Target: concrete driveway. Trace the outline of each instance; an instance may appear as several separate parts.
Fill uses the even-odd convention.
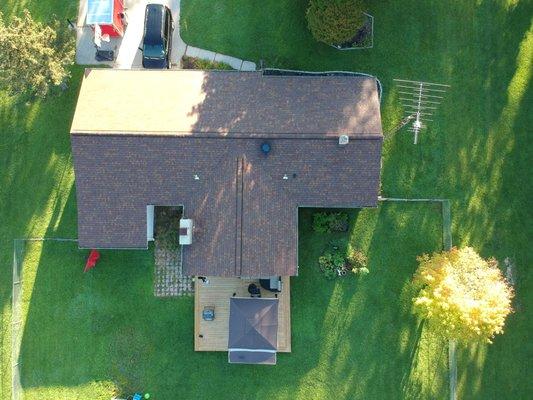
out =
[[[83,26],[85,20],[86,0],[80,0],[80,14],[78,20],[78,28],[76,58],[77,64],[88,65],[107,64],[120,69],[142,68],[142,55],[140,49],[144,27],[144,22],[145,8],[147,4],[153,3],[166,5],[171,10],[174,23],[174,27],[172,39],[171,61],[174,68],[178,68],[180,60],[185,51],[186,46],[179,36],[179,20],[180,0],[125,0],[125,9],[128,25],[122,38],[111,39],[109,43],[102,43],[102,49],[114,50],[116,58],[114,63],[108,62],[97,62],[94,58],[96,50],[93,41],[93,33],[91,27]]]

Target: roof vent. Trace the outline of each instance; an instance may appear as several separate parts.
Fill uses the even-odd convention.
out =
[[[263,154],[268,155],[271,150],[271,145],[267,142],[263,142],[260,147],[260,148],[263,153]]]
[[[339,145],[347,145],[349,142],[349,136],[347,135],[340,135],[339,138]]]

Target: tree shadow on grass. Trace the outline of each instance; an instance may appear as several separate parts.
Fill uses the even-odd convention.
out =
[[[370,275],[360,279],[349,277],[328,283],[319,272],[316,260],[330,238],[311,233],[312,210],[300,211],[300,234],[306,230],[309,236],[300,241],[300,276],[293,280],[305,279],[310,288],[314,283],[313,299],[306,302],[307,318],[312,318],[314,337],[306,342],[306,360],[299,362],[298,384],[279,382],[285,395],[279,398],[337,398],[341,399],[368,398],[412,398],[439,398],[446,395],[446,348],[441,341],[430,336],[411,313],[411,298],[403,293],[416,267],[415,257],[423,252],[439,250],[441,246],[441,211],[427,204],[410,206],[381,205],[377,210],[366,209],[360,212],[352,227],[356,235],[351,238],[351,245],[368,251]],[[298,319],[293,313],[293,331],[303,330],[305,325],[297,327]],[[314,319],[314,314],[319,309],[326,311]],[[293,299],[299,288],[293,285]],[[291,357],[296,358],[300,356],[293,351]],[[315,245],[316,249],[309,249],[307,245]],[[403,296],[407,302],[398,301]],[[306,249],[309,255],[301,254]],[[431,362],[431,373],[427,372]]]
[[[413,315],[411,310],[413,291],[410,279],[416,268],[416,256],[424,252],[435,251],[441,249],[441,215],[439,209],[430,204],[395,204],[383,203],[378,210],[365,210],[366,213],[379,213],[368,247],[370,274],[359,281],[351,303],[346,309],[355,308],[360,310],[348,331],[354,332],[353,346],[359,354],[353,358],[363,361],[352,366],[346,365],[346,374],[352,374],[351,394],[361,398],[403,398],[407,393],[409,398],[440,398],[446,395],[448,389],[444,384],[447,372],[441,363],[432,364],[431,371],[438,376],[432,376],[426,371],[427,362],[433,363],[441,357],[442,347],[435,352],[435,339],[440,345],[442,341],[431,337],[423,326]],[[360,231],[358,236],[368,241]]]
[[[28,395],[53,396],[62,391],[66,398],[85,395],[108,396],[113,390],[123,394],[138,390],[147,390],[161,398],[170,398],[174,396],[232,398],[236,392],[245,397],[319,398],[323,395],[342,399],[363,398],[402,398],[402,385],[407,385],[409,393],[428,393],[424,381],[415,389],[412,382],[419,382],[408,375],[417,361],[421,328],[414,318],[398,304],[404,281],[408,281],[414,267],[413,259],[419,253],[441,245],[432,225],[440,221],[431,209],[408,210],[407,216],[400,214],[401,210],[385,206],[385,210],[363,210],[351,225],[356,226],[365,213],[379,213],[377,223],[364,223],[373,233],[363,234],[364,227],[359,227],[360,236],[372,237],[369,249],[371,275],[367,279],[326,282],[316,266],[322,240],[311,232],[310,210],[300,211],[300,276],[292,279],[292,354],[279,354],[278,366],[271,368],[228,365],[226,353],[194,353],[192,299],[159,299],[152,296],[153,254],[145,251],[104,251],[97,267],[86,274],[81,273],[88,251],[79,251],[73,243],[46,242],[34,253],[37,273],[26,305],[28,311],[21,352],[22,384]],[[406,241],[397,229],[398,223],[409,233]],[[208,375],[211,385],[201,385]],[[421,234],[424,240],[409,240]]]
[[[54,226],[63,217],[62,212],[71,193],[73,182],[72,168],[69,157],[70,153],[69,129],[78,89],[80,70],[75,67],[70,88],[65,92],[42,101],[38,100],[27,104],[17,102],[0,93],[0,125],[2,133],[2,141],[0,145],[0,163],[2,171],[0,175],[0,258],[0,264],[7,267],[12,265],[13,249],[13,239],[30,236],[43,236],[47,231],[54,212]],[[11,291],[11,268],[1,268],[0,273],[0,309],[4,311],[2,328],[0,332],[0,341],[3,351],[0,372],[1,389],[0,397],[8,397],[10,388],[8,366],[11,365],[7,342],[10,326],[9,304]],[[75,228],[74,218],[69,217],[70,225]],[[68,235],[75,235],[74,229],[69,229]]]
[[[532,353],[522,346],[529,341],[529,327],[527,310],[519,310],[519,305],[531,303],[528,267],[533,259],[530,245],[531,229],[530,185],[525,185],[531,157],[529,134],[532,122],[531,105],[533,101],[531,83],[532,71],[531,52],[532,46],[531,3],[525,2],[508,3],[485,1],[476,4],[471,4],[454,23],[456,27],[444,52],[435,58],[436,68],[443,71],[438,81],[452,84],[429,130],[424,133],[418,146],[412,146],[409,137],[398,135],[386,146],[383,179],[385,195],[420,196],[436,196],[450,198],[452,202],[453,234],[454,245],[472,245],[485,257],[496,256],[501,263],[506,256],[515,262],[518,279],[515,302],[518,311],[508,318],[504,335],[497,337],[493,345],[478,345],[479,349],[458,348],[459,395],[468,398],[523,398],[532,391],[527,372]]]

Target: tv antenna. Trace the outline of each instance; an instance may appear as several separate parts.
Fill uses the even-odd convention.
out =
[[[428,117],[431,117],[444,97],[445,91],[451,86],[443,84],[399,79],[394,79],[396,85],[400,90],[398,91],[402,105],[404,109],[404,114],[402,119],[392,132],[392,135],[405,126],[409,124],[409,129],[414,135],[414,144],[417,144],[420,131],[427,127],[427,122],[433,121]]]

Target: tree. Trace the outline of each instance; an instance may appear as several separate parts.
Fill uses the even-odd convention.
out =
[[[34,20],[28,10],[24,10],[22,18],[13,17],[9,24],[5,23],[2,13],[0,13],[0,84],[12,94],[25,93],[41,97],[45,96],[52,87],[61,85],[71,76],[68,67],[73,63],[74,47],[73,39],[70,34],[61,28],[58,19],[53,19],[52,23],[48,26]]]
[[[490,343],[494,335],[503,333],[503,329],[506,317],[512,312],[511,303],[513,292],[512,288],[503,276],[494,259],[484,260],[470,247],[460,249],[456,248],[429,256],[425,254],[418,258],[419,265],[413,281],[421,286],[419,294],[414,300],[415,310],[418,314],[427,319],[432,326],[449,338],[464,342],[485,341]]]
[[[306,15],[309,29],[316,40],[326,43],[336,45],[348,42],[354,38],[358,30],[364,25],[365,19],[363,11],[363,6],[360,0],[310,0],[309,6]]]

